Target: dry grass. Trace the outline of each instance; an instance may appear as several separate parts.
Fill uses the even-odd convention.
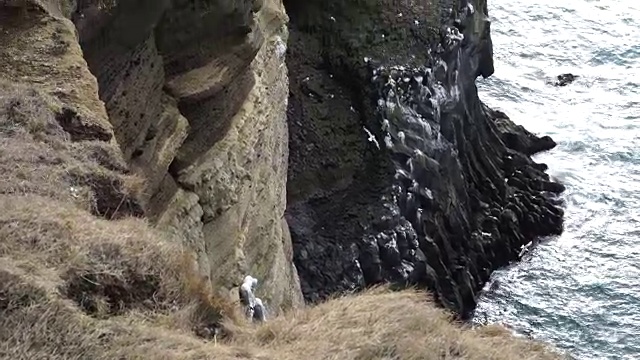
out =
[[[278,360],[295,359],[489,359],[556,359],[561,358],[540,344],[516,338],[502,328],[466,329],[452,323],[443,311],[424,301],[425,295],[409,291],[393,293],[379,290],[334,300],[313,308],[290,313],[257,328],[237,322],[229,326],[233,335],[217,344],[197,338],[184,329],[170,323],[176,316],[131,312],[123,316],[100,319],[85,316],[63,300],[47,299],[46,290],[31,279],[26,283],[22,282],[29,277],[22,270],[1,268],[0,280],[10,279],[12,306],[6,307],[3,301],[0,326],[11,331],[0,331],[0,357],[8,359],[268,359]],[[3,286],[0,293],[6,294],[7,286]]]
[[[424,292],[392,292],[382,289],[374,289],[363,294],[336,299],[313,308],[289,314],[258,328],[237,330],[235,338],[236,343],[251,343],[261,349],[272,351],[274,359],[299,359],[303,356],[308,359],[491,359],[555,359],[560,358],[540,344],[515,338],[506,330],[495,327],[471,329],[452,323],[452,319],[443,311],[427,300]]]
[[[75,203],[95,214],[109,218],[115,218],[130,215],[142,215],[141,205],[136,201],[135,191],[143,188],[133,176],[124,174],[126,167],[116,147],[110,142],[88,139],[72,142],[70,133],[60,124],[60,116],[69,112],[54,99],[34,90],[0,82],[0,193],[5,194],[27,195],[32,194]]]

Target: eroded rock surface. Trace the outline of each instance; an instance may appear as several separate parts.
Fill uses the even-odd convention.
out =
[[[292,21],[289,59],[291,96],[289,106],[291,148],[287,218],[291,227],[295,258],[306,300],[316,301],[341,292],[389,281],[401,285],[417,284],[433,290],[441,303],[463,316],[474,308],[476,297],[493,270],[517,259],[522,246],[538,237],[562,232],[562,210],[556,206],[555,194],[565,189],[543,173],[547,166],[533,162],[529,156],[556,146],[549,137],[539,138],[479,101],[474,79],[493,74],[492,47],[486,0],[431,2],[312,1],[307,3],[286,3]],[[367,139],[364,126],[375,135],[380,148]]]
[[[221,293],[234,294],[245,273],[252,273],[261,280],[259,295],[273,311],[299,305],[302,301],[296,269],[293,264],[289,232],[284,219],[288,147],[286,117],[288,81],[282,46],[287,42],[286,14],[279,0],[255,1],[247,0],[229,1],[213,0],[196,2],[176,0],[112,1],[108,6],[96,1],[79,2],[72,16],[90,69],[98,79],[100,99],[104,101],[115,136],[131,169],[147,181],[143,198],[147,217],[196,252],[201,272],[209,278],[212,288]]]

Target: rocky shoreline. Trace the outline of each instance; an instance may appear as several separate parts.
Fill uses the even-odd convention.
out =
[[[475,78],[493,74],[492,46],[485,2],[460,1],[452,13],[440,8],[397,7],[397,3],[385,2],[367,7],[355,2],[314,6],[313,18],[305,6],[288,8],[291,19],[289,128],[291,152],[289,171],[287,219],[291,229],[295,261],[306,301],[316,302],[331,295],[389,281],[400,286],[416,285],[433,291],[439,302],[464,318],[475,308],[476,297],[494,270],[519,259],[523,248],[540,237],[561,233],[563,212],[556,197],[565,187],[549,179],[545,164],[535,163],[530,156],[556,146],[550,137],[537,137],[511,121],[505,114],[488,108],[478,97]],[[419,28],[440,27],[439,33],[419,32]],[[363,126],[376,136],[376,141],[368,141]],[[443,11],[425,19],[434,9]]]

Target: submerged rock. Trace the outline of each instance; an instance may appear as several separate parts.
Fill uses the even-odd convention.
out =
[[[565,86],[570,84],[578,78],[580,76],[569,73],[564,74],[558,75],[556,80],[553,84],[554,86],[559,87]]]

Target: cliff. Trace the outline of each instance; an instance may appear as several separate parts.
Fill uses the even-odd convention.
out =
[[[2,165],[0,231],[0,355],[10,358],[129,358],[148,357],[185,358],[220,357],[298,358],[303,351],[318,355],[333,352],[345,358],[381,358],[388,355],[423,357],[436,351],[468,358],[512,344],[513,350],[494,355],[509,359],[547,350],[510,337],[482,334],[447,323],[445,314],[413,292],[367,293],[303,310],[303,298],[312,303],[375,284],[413,285],[433,291],[437,301],[459,315],[467,315],[492,270],[517,259],[522,246],[536,238],[562,231],[562,213],[553,194],[563,190],[544,173],[546,166],[532,162],[530,155],[554,147],[552,139],[536,137],[479,101],[474,78],[493,73],[486,2],[341,1],[143,0],[2,0],[0,6],[0,161]],[[259,293],[272,315],[287,314],[256,328],[236,317],[237,285],[246,273],[261,279]],[[380,305],[373,329],[353,315],[344,325],[364,330],[335,349],[325,342],[341,318],[358,303],[361,310]],[[418,349],[406,346],[399,334],[414,331],[448,337],[452,344],[436,343]],[[421,326],[393,309],[398,303],[402,313],[434,318]],[[358,342],[375,337],[389,343],[365,346]],[[208,342],[215,333],[226,340],[220,347]]]
[[[90,70],[97,78],[100,99],[104,102],[117,141],[132,171],[145,179],[145,187],[141,201],[149,219],[197,253],[199,267],[217,293],[223,295],[236,294],[238,282],[249,273],[262,280],[261,295],[274,311],[299,305],[301,300],[297,274],[293,263],[288,229],[284,220],[287,147],[286,105],[287,99],[287,74],[283,55],[277,49],[287,41],[286,17],[282,4],[276,1],[197,1],[114,1],[109,8],[102,7],[100,2],[80,2],[71,16],[78,30],[80,44]]]
[[[315,1],[286,4],[291,18],[289,66],[292,92],[289,105],[290,149],[287,218],[291,228],[295,260],[306,300],[318,301],[332,294],[389,281],[397,285],[415,284],[431,289],[440,303],[465,317],[475,306],[476,297],[493,270],[518,259],[522,247],[537,238],[562,232],[562,213],[555,195],[565,189],[545,175],[546,165],[533,162],[529,156],[556,146],[550,137],[539,138],[511,122],[505,114],[491,110],[480,102],[474,80],[479,76],[489,77],[493,72],[492,46],[486,1],[417,2],[371,1]],[[367,130],[375,135],[375,141],[368,140]]]

